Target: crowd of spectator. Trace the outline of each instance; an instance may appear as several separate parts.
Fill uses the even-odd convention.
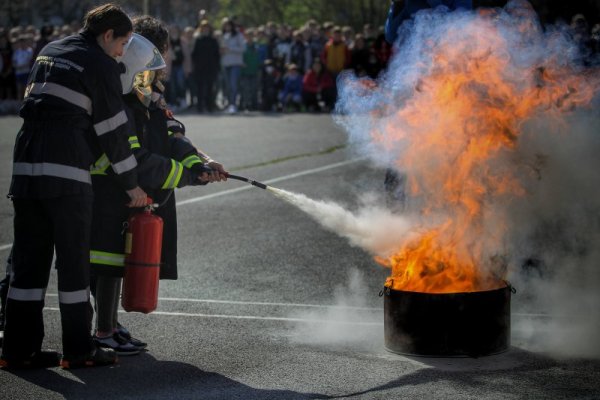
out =
[[[375,28],[367,23],[359,33],[349,26],[341,27],[331,22],[320,23],[311,19],[299,28],[271,22],[255,27],[242,27],[232,18],[224,18],[217,27],[201,12],[197,27],[172,25],[170,29],[170,45],[167,72],[166,98],[171,107],[178,111],[189,109],[200,113],[222,111],[233,114],[239,111],[305,111],[318,112],[331,110],[336,100],[336,78],[343,70],[349,70],[358,76],[376,77],[386,67],[393,47],[385,41],[382,27]],[[0,114],[15,113],[24,94],[29,69],[41,48],[50,41],[75,33],[81,28],[76,23],[60,27],[43,26],[39,29],[33,26],[8,28],[0,27]],[[581,48],[581,55],[600,53],[600,23],[590,28],[584,16],[578,13],[571,21],[573,36]]]
[[[206,19],[201,19],[198,28],[186,27],[182,36],[178,34],[180,28],[174,27],[171,37],[171,64],[167,96],[167,101],[175,107],[186,107],[195,109],[199,112],[210,112],[220,109],[228,113],[235,113],[239,110],[286,111],[328,111],[333,107],[336,99],[336,78],[342,70],[351,69],[358,75],[376,77],[386,66],[391,54],[391,46],[385,41],[382,28],[374,30],[371,25],[365,25],[360,33],[355,33],[351,27],[339,27],[330,22],[321,24],[314,20],[309,20],[301,27],[296,29],[288,25],[271,22],[255,27],[241,27],[234,19],[224,18],[217,28]]]

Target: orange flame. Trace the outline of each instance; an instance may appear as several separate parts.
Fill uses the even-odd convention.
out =
[[[511,197],[525,195],[526,191],[520,178],[521,171],[508,161],[518,143],[522,125],[526,120],[543,113],[550,116],[559,114],[590,102],[598,85],[598,71],[590,71],[586,74],[574,73],[561,63],[546,59],[544,65],[519,71],[511,55],[510,43],[498,32],[491,17],[481,16],[457,32],[449,32],[444,39],[427,45],[433,53],[432,66],[421,78],[409,98],[402,101],[402,107],[394,111],[383,131],[372,131],[373,139],[379,141],[389,138],[403,144],[403,156],[397,163],[398,170],[408,172],[408,190],[413,197],[422,201],[421,214],[429,221],[417,238],[402,245],[397,253],[387,258],[376,257],[377,262],[393,270],[385,285],[397,290],[443,293],[488,290],[503,286],[503,274],[507,265],[492,262],[493,251],[501,254],[505,220],[494,205],[507,204]],[[536,28],[529,21],[516,29],[521,33]]]

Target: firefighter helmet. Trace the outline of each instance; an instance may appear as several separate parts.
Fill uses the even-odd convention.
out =
[[[158,49],[147,39],[141,35],[133,33],[129,43],[123,56],[116,59],[122,66],[123,70],[120,76],[124,95],[131,92],[136,74],[149,70],[157,70],[166,67],[166,64]]]

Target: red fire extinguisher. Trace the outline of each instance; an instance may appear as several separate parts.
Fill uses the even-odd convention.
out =
[[[158,299],[159,279],[163,226],[163,220],[152,212],[156,206],[152,204],[152,199],[148,198],[146,207],[143,212],[135,214],[129,218],[126,235],[125,258],[125,266],[122,295],[122,306],[128,312],[136,312],[149,313],[157,309]]]

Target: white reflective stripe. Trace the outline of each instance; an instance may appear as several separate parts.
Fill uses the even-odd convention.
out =
[[[69,292],[59,291],[58,294],[59,298],[59,302],[63,304],[73,304],[85,302],[89,301],[89,293],[90,291],[88,286],[88,288],[81,290]]]
[[[23,301],[40,301],[44,300],[45,294],[46,289],[39,288],[29,289],[23,289],[10,286],[7,297],[14,300]]]
[[[91,178],[90,171],[64,165],[51,163],[28,163],[18,162],[13,164],[13,175],[42,176],[51,176],[74,180],[86,183],[91,184]]]
[[[118,113],[112,117],[100,122],[95,124],[94,127],[97,135],[100,136],[111,131],[124,124],[128,121],[126,112],[123,110]]]
[[[167,122],[167,126],[168,128],[171,127],[175,126],[180,127],[181,127],[181,125],[178,121],[172,120],[168,120]]]
[[[132,155],[127,158],[126,159],[114,164],[112,164],[112,167],[115,173],[120,174],[129,171],[133,169],[137,166],[137,160],[136,162],[135,156]]]
[[[88,114],[92,115],[92,101],[88,96],[58,84],[49,82],[39,83],[34,82],[28,86],[25,93],[27,98],[31,94],[37,95],[42,94],[46,94],[58,97],[68,102],[85,109]]]

